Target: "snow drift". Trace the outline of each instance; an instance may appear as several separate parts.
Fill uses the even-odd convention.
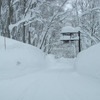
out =
[[[9,39],[6,39],[7,47],[5,51],[4,46],[4,38],[2,37],[0,37],[0,100],[100,100],[100,80],[96,79],[90,78],[85,77],[78,74],[77,74],[73,68],[73,61],[74,60],[61,58],[56,60],[52,55],[49,55],[44,58],[44,54],[38,49],[32,46]]]
[[[0,70],[7,69],[5,70],[12,68],[10,69],[15,68],[22,67],[20,68],[24,67],[22,68],[29,67],[27,68],[31,67],[34,68],[32,67],[36,68],[41,66],[42,67],[43,67],[45,63],[44,59],[44,55],[43,52],[42,52],[38,49],[37,48],[30,45],[26,44],[13,40],[6,38],[6,49],[5,51],[4,44],[4,37],[0,37]]]
[[[97,44],[91,47],[86,50],[82,51],[78,56],[76,60],[75,66],[78,72],[82,74],[94,77],[99,78],[100,78],[100,43],[98,44]]]

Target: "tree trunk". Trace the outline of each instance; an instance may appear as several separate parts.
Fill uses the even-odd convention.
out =
[[[0,18],[1,16],[1,10],[2,4],[2,0],[0,0]]]
[[[25,22],[23,22],[23,35],[22,39],[23,43],[27,42],[25,40]],[[25,0],[23,1],[24,5],[23,8],[24,6],[23,11],[23,16],[25,13],[26,1],[27,0]]]
[[[10,38],[10,32],[9,27],[11,20],[11,3],[10,5],[11,1],[12,0],[8,0],[8,7],[9,9],[7,21],[7,37]]]
[[[31,44],[30,36],[30,32],[29,30],[28,39],[28,44]]]

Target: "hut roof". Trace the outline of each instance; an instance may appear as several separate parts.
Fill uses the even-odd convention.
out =
[[[75,28],[71,26],[65,26],[67,27],[63,27],[61,31],[61,33],[75,33],[81,30],[79,29],[81,28],[77,27]]]

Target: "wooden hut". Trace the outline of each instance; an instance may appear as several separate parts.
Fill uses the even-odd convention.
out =
[[[61,31],[61,35],[60,40],[64,42],[62,43],[69,43],[70,41],[70,43],[74,41],[79,41],[78,43],[79,43],[78,47],[79,45],[79,53],[81,50],[80,43],[80,29],[78,28],[74,28],[70,26],[65,26],[67,27],[63,27]]]

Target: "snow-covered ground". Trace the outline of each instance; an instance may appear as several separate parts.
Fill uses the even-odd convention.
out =
[[[76,68],[78,73],[86,75],[91,77],[98,78],[100,79],[100,43],[97,44],[91,47],[86,50],[82,51],[78,56],[75,63]]]
[[[73,59],[66,59],[62,58],[57,60],[56,61],[52,55],[45,56],[41,51],[36,48],[32,46],[15,41],[14,40],[6,39],[7,45],[6,51],[4,48],[4,38],[2,37],[0,37],[0,100],[100,100],[100,80],[95,78],[87,77],[79,74],[75,71],[73,66],[75,60]]]

